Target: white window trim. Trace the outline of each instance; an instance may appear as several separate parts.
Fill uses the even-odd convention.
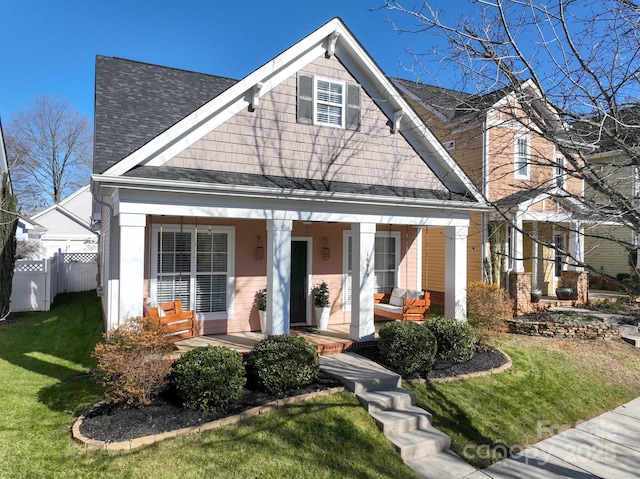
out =
[[[516,135],[514,143],[514,178],[524,180],[530,179],[530,172],[531,168],[530,159],[531,144],[530,139],[528,135]],[[522,174],[522,169],[519,162],[520,157],[519,144],[523,138],[526,142],[526,156],[527,160],[525,169],[526,173]]]
[[[353,236],[351,230],[343,230],[343,256],[342,260],[343,264],[343,276],[342,280],[343,284],[342,291],[342,311],[347,312],[351,312],[351,302],[348,301],[347,294],[348,289],[351,278],[348,271],[348,239]],[[378,231],[375,235],[376,238],[381,237],[391,237],[395,238],[397,247],[395,253],[396,271],[394,283],[399,286],[399,280],[401,277],[401,232],[393,231],[391,233],[382,231]],[[374,273],[375,271],[375,264],[374,266]]]
[[[174,232],[187,232],[191,234],[191,253],[192,255],[190,277],[190,301],[194,306],[196,303],[196,235],[196,225],[185,225],[173,224],[163,225],[155,224],[151,226],[150,245],[150,250],[149,264],[150,264],[149,293],[150,299],[157,300],[157,279],[158,271],[156,258],[158,254],[157,241],[157,236],[162,228],[163,232],[167,231]],[[228,237],[227,268],[227,312],[205,313],[197,313],[196,315],[198,320],[230,320],[234,318],[235,278],[235,226],[212,226],[210,230],[213,233],[227,233]],[[209,232],[209,225],[203,225],[198,227],[201,233],[205,228]]]
[[[345,129],[345,122],[347,95],[346,82],[334,79],[313,75],[313,124],[319,126],[326,126],[336,128]],[[318,80],[341,85],[342,91],[342,96],[340,125],[327,122],[322,122],[318,121],[318,103],[338,106],[337,103],[324,102],[318,100]]]

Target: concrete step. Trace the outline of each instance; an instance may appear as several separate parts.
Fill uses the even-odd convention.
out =
[[[338,380],[348,389],[356,394],[382,389],[397,388],[401,385],[401,376],[361,356],[350,353],[344,353],[328,356],[321,356],[320,361],[320,369],[326,374]]]
[[[399,453],[402,459],[406,461],[420,458],[437,454],[446,450],[450,447],[450,440],[449,436],[430,426],[428,428],[411,431],[396,435],[387,436]]]
[[[432,422],[432,415],[423,409],[415,406],[410,406],[406,409],[378,411],[372,412],[371,414],[381,431],[387,436],[400,434],[420,429],[426,429],[430,427]]]
[[[635,347],[640,349],[640,332],[638,332],[638,327],[633,325],[620,325],[621,338]]]
[[[363,406],[370,414],[377,411],[382,411],[396,409],[407,409],[416,404],[415,395],[411,392],[399,387],[391,388],[373,391],[364,391],[355,395]]]
[[[476,469],[461,458],[451,450],[447,450],[433,455],[406,461],[406,464],[414,470],[421,479],[459,479],[474,473]]]

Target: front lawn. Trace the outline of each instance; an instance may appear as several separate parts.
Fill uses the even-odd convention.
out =
[[[244,421],[236,425],[199,435],[186,436],[125,453],[113,453],[102,451],[85,451],[71,440],[70,428],[77,416],[102,398],[101,391],[87,374],[94,364],[90,353],[103,332],[99,302],[94,292],[59,295],[51,312],[15,314],[17,320],[0,325],[0,478],[149,478],[209,478],[351,477],[376,478],[417,477],[401,460],[353,395],[343,393],[320,398]]]
[[[477,467],[483,467],[502,458],[506,450],[516,452],[521,448],[573,425],[578,421],[591,418],[640,396],[640,351],[621,341],[570,341],[515,335],[511,335],[503,343],[496,345],[512,357],[513,366],[510,370],[495,376],[445,383],[436,383],[405,386],[415,392],[420,405],[433,413],[434,426],[451,436],[453,450]]]

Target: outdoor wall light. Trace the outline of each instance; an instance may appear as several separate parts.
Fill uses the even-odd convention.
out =
[[[262,244],[262,240],[260,235],[258,235],[257,238],[257,244],[255,252],[255,256],[258,261],[262,260],[264,256],[264,249]]]
[[[322,256],[323,260],[329,260],[330,258],[330,250],[327,237],[323,237],[322,239],[323,243]]]

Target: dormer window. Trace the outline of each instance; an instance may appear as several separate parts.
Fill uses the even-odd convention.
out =
[[[360,130],[360,86],[357,84],[316,77],[310,74],[300,72],[298,76],[297,109],[297,122],[302,123],[330,126],[352,130]]]
[[[516,179],[529,179],[530,175],[530,167],[529,163],[530,153],[530,149],[529,138],[526,136],[516,137],[515,148],[515,157],[514,164],[515,168],[514,175]]]

